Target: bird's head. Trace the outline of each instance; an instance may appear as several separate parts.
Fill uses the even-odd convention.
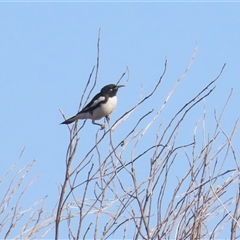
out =
[[[104,94],[108,94],[110,97],[115,96],[119,88],[124,87],[124,85],[117,85],[113,84],[109,84],[105,86],[101,89],[101,93]]]

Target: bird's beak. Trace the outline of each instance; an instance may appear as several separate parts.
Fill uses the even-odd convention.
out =
[[[123,87],[125,87],[125,85],[116,85],[116,87],[117,89]]]

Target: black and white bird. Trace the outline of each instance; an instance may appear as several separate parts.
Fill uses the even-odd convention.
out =
[[[124,87],[124,85],[120,85],[110,84],[105,86],[104,86],[99,93],[95,95],[91,101],[79,112],[74,116],[68,119],[61,123],[62,124],[69,124],[77,120],[82,119],[92,119],[93,124],[101,126],[101,128],[104,128],[104,124],[100,124],[95,122],[95,120],[98,120],[104,117],[109,121],[109,117],[115,108],[117,104],[117,95],[116,97],[117,92],[120,87]]]

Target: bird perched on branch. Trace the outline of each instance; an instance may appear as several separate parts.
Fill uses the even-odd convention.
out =
[[[95,95],[91,101],[79,112],[74,116],[68,119],[61,123],[62,124],[69,124],[77,120],[82,119],[92,119],[93,124],[101,126],[102,130],[104,128],[104,124],[95,123],[95,120],[98,120],[104,117],[109,121],[109,116],[113,111],[115,108],[117,104],[117,95],[116,97],[117,92],[120,87],[124,87],[124,85],[120,85],[110,84],[105,86],[104,86],[99,93]]]

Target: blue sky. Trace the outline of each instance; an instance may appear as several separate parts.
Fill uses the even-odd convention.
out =
[[[218,75],[224,63],[227,64],[214,92],[206,101],[208,116],[213,117],[213,109],[221,110],[232,88],[233,92],[222,122],[224,128],[228,133],[239,116],[240,68],[240,9],[239,3],[179,3],[173,2],[143,3],[104,3],[36,2],[14,3],[0,2],[0,59],[1,85],[0,92],[1,112],[0,141],[1,177],[17,159],[24,146],[25,150],[17,166],[22,167],[36,158],[36,163],[31,173],[32,177],[41,174],[40,178],[36,183],[36,195],[29,194],[28,199],[29,204],[48,194],[48,207],[52,207],[56,200],[57,188],[63,179],[65,156],[69,138],[67,127],[58,124],[63,120],[58,108],[62,110],[68,118],[77,112],[81,94],[92,68],[96,64],[97,42],[98,31],[101,27],[100,54],[100,64],[98,82],[92,96],[103,86],[109,83],[115,83],[126,69],[129,68],[129,81],[124,89],[120,89],[118,94],[119,100],[117,109],[112,115],[113,122],[137,102],[141,93],[141,85],[145,95],[151,91],[163,70],[165,57],[168,61],[167,72],[160,88],[154,99],[160,106],[176,81],[184,72],[197,45],[196,57],[188,73],[170,101],[170,106],[160,118],[166,121],[187,101]],[[85,127],[85,144],[90,146],[95,140],[96,127],[89,121]],[[203,103],[198,111],[188,118],[191,123],[189,131],[193,133],[194,125],[202,115]],[[145,112],[154,108],[145,103],[141,111]],[[211,131],[215,121],[210,120],[207,130]],[[239,133],[235,138],[235,148],[239,145]],[[129,119],[129,124],[135,119]],[[186,143],[190,140],[186,137]]]

